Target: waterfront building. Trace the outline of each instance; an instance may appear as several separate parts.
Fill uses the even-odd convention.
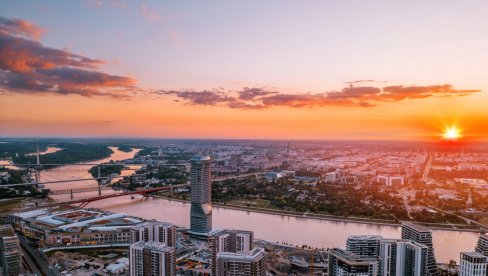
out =
[[[209,239],[209,248],[211,252],[212,256],[211,265],[213,275],[217,275],[217,258],[219,253],[223,252],[248,254],[254,247],[253,242],[254,244],[253,231],[235,230],[225,230],[215,230],[210,232]]]
[[[476,252],[488,257],[488,235],[486,234],[481,234],[478,240],[476,248]]]
[[[347,239],[346,246],[346,251],[353,253],[360,256],[379,256],[380,242],[382,240],[382,236],[374,235],[360,235],[358,236],[351,236]]]
[[[190,226],[190,234],[194,237],[206,237],[212,229],[212,215],[211,192],[212,177],[211,174],[213,161],[211,157],[207,156],[196,156],[191,159],[191,203]]]
[[[13,227],[10,225],[0,225],[0,275],[20,275],[21,271],[22,258],[20,245],[18,237],[15,234]]]
[[[435,276],[440,275],[437,267],[437,263],[435,257],[432,239],[432,232],[428,228],[412,223],[406,222],[402,224],[402,234],[401,238],[404,239],[411,240],[424,245],[428,247],[427,262],[427,267],[426,276]]]
[[[422,244],[413,241],[394,239],[383,239],[380,243],[380,272],[382,276],[394,276],[398,275],[421,276],[426,275],[427,267],[427,263],[428,247]]]
[[[131,229],[133,241],[131,242],[134,243],[139,241],[150,242],[152,241],[164,243],[169,246],[174,247],[176,246],[176,225],[170,223],[155,221],[154,219],[153,221],[145,222],[140,224],[136,226]]]
[[[130,276],[176,276],[176,255],[175,248],[167,246],[166,244],[158,242],[146,242],[140,241],[130,245]]]
[[[9,215],[8,221],[13,224],[16,230],[20,232],[26,237],[37,240],[43,244],[51,246],[91,245],[100,244],[123,244],[130,245],[134,239],[133,236],[132,228],[143,222],[142,220],[122,214],[90,209],[72,209],[52,212],[48,209],[38,209],[36,210],[16,213]]]
[[[338,248],[333,249],[329,250],[328,269],[328,276],[375,276],[379,275],[379,258],[371,256],[359,256],[355,254]]]
[[[216,271],[211,275],[220,276],[265,276],[266,274],[265,252],[263,248],[255,248],[248,252],[219,252],[217,256]]]
[[[460,257],[459,276],[484,276],[488,275],[488,257],[476,252],[461,252]]]

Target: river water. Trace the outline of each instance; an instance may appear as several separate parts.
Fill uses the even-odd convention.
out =
[[[45,182],[63,180],[93,178],[89,171],[92,166],[90,165],[76,165],[74,164],[41,171],[40,176],[41,182]],[[86,187],[98,187],[98,184],[96,180],[81,180],[83,181],[78,181],[58,183],[45,184],[45,188],[53,190],[64,190],[66,189]],[[133,149],[129,152],[120,151],[117,147],[108,147],[114,152],[111,156],[107,158],[99,160],[84,162],[83,163],[95,164],[104,163],[111,161],[119,161],[131,158],[141,149]],[[129,165],[130,170],[122,170],[121,176],[126,176],[132,174],[137,169],[141,167],[137,165]],[[98,192],[88,192],[86,193],[79,193],[74,195],[75,198],[84,198],[98,195]],[[52,197],[56,200],[69,200],[71,195],[57,195]],[[115,191],[111,190],[102,190],[102,195],[115,193]]]
[[[308,245],[319,248],[326,248],[337,247],[344,248],[348,235],[381,235],[387,238],[400,238],[401,232],[401,227],[369,224],[354,222],[343,222],[300,217],[252,212],[241,210],[213,207],[213,228],[232,228],[254,231],[256,238],[279,243],[284,242],[295,245]],[[170,222],[183,227],[189,227],[190,213],[190,204],[157,198],[145,198],[136,195],[134,199],[128,196],[123,196],[90,203],[87,207],[93,207],[115,212],[120,212],[146,219],[156,219],[162,221]],[[434,246],[437,261],[445,263],[452,259],[459,262],[459,253],[465,251],[473,251],[477,242],[478,234],[472,232],[443,230],[433,230]],[[72,165],[56,168],[48,171],[46,175],[62,179],[73,178],[89,175],[87,171],[90,167],[76,166]],[[134,150],[129,153],[122,152],[113,147],[114,154],[110,157],[103,160],[93,161],[92,163],[107,162],[111,160],[120,160],[131,158],[138,150]],[[66,189],[68,185],[75,187],[84,187],[97,185],[96,181],[86,181],[67,184],[52,184],[46,185],[47,188],[56,189]],[[78,197],[94,196],[94,192],[74,195]],[[63,200],[70,197],[69,195],[59,196],[54,199]],[[133,171],[124,171],[125,175]]]

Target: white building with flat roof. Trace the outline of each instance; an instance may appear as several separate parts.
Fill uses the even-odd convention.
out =
[[[459,276],[484,276],[488,275],[488,257],[476,252],[461,252],[460,257]]]

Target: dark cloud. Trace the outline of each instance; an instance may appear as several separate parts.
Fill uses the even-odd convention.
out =
[[[344,88],[340,91],[335,91],[320,93],[296,93],[272,91],[265,88],[254,88],[246,87],[238,91],[209,90],[197,91],[192,90],[186,91],[159,91],[158,94],[163,95],[173,95],[182,100],[194,105],[221,106],[240,109],[263,109],[278,106],[282,106],[298,108],[309,107],[336,106],[348,106],[371,107],[383,102],[393,102],[411,99],[427,98],[437,96],[465,96],[481,91],[479,90],[460,90],[454,89],[451,85],[445,84],[443,85],[421,86],[389,86],[384,88],[367,86],[363,87],[355,87],[352,85]]]
[[[278,93],[277,92],[269,91],[265,89],[261,88],[254,88],[244,87],[243,90],[238,92],[239,96],[239,99],[244,100],[254,100],[257,98],[274,94]]]
[[[41,35],[43,30],[29,22],[17,19],[11,19],[0,17],[0,89],[5,92],[18,93],[42,93],[75,94],[91,97],[97,96],[125,97],[138,89],[135,85],[136,81],[129,77],[110,75],[96,70],[104,61],[90,58],[67,51],[44,46],[37,40]]]
[[[332,99],[350,99],[354,100],[363,99],[368,99],[372,97],[374,97],[380,94],[381,93],[381,89],[376,87],[355,87],[351,86],[345,88],[340,92],[331,92],[327,93],[327,98]]]
[[[205,90],[201,91],[183,91],[165,90],[161,90],[154,93],[161,95],[174,95],[186,101],[191,104],[198,105],[208,105],[210,106],[215,105],[219,105],[223,103],[228,103],[232,102],[236,100],[233,96],[229,96],[222,92]]]

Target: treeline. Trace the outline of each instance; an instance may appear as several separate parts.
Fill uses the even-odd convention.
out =
[[[0,180],[0,184],[14,184],[23,183],[22,176],[27,173],[25,170],[15,170],[4,168],[0,168],[0,172],[8,172],[10,176],[9,180],[7,181],[2,179]]]
[[[8,198],[21,197],[43,195],[43,194],[37,191],[34,186],[29,185],[23,186],[19,186],[12,188],[2,187],[2,185],[9,184],[16,184],[24,182],[22,176],[27,173],[25,170],[13,170],[5,168],[0,168],[0,172],[8,172],[10,176],[8,180],[0,180],[0,199]]]
[[[122,171],[123,167],[122,165],[107,165],[105,166],[100,166],[100,176],[102,177],[106,177],[114,173],[120,175],[121,171]],[[98,166],[91,167],[89,171],[94,178],[98,177]],[[107,163],[104,164],[111,164],[111,162]]]
[[[130,152],[132,151],[132,147],[125,145],[120,145],[119,147],[118,145],[118,150],[122,151],[123,152]]]
[[[23,156],[30,153],[35,153],[37,150],[37,143],[39,148],[39,151],[43,151],[47,149],[49,143],[43,142],[36,143],[36,141],[11,141],[13,142],[0,143],[0,158],[12,158],[16,156]]]
[[[372,187],[366,187],[362,189],[356,189],[351,185],[329,185],[321,183],[314,188],[308,185],[301,185],[285,179],[282,179],[272,183],[249,180],[231,180],[226,184],[216,184],[212,185],[212,200],[220,203],[230,202],[233,200],[253,200],[258,198],[270,201],[268,207],[288,211],[304,212],[308,211],[319,214],[349,217],[364,217],[380,219],[397,220],[406,220],[408,217],[403,205],[401,199],[390,195],[389,191],[379,191]],[[304,199],[299,197],[305,192],[307,196]]]
[[[40,160],[41,164],[69,164],[87,161],[91,161],[106,158],[110,156],[114,152],[105,145],[91,144],[59,143],[55,145],[63,150],[52,153],[46,154],[40,156]],[[12,159],[14,163],[21,164],[36,164],[36,156],[18,155],[20,156],[13,156]]]

